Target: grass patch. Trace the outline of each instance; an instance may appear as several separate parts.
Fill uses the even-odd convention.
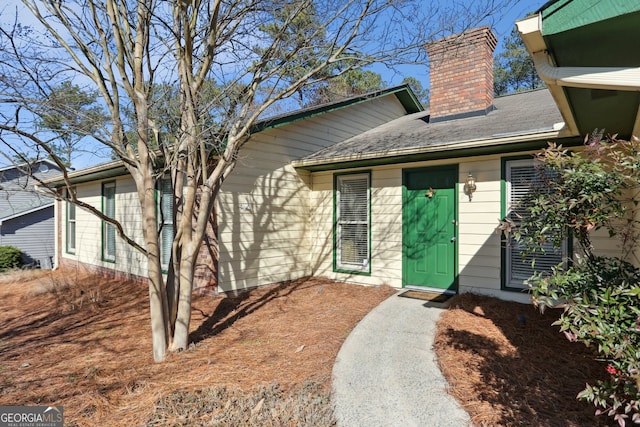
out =
[[[305,426],[335,426],[335,422],[330,396],[318,382],[306,382],[301,386],[285,392],[276,384],[260,388],[253,392],[248,393],[236,388],[211,388],[195,391],[177,391],[163,398],[158,402],[156,411],[147,426],[224,426],[247,427],[260,426],[264,427]]]

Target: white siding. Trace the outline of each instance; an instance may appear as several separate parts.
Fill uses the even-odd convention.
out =
[[[303,171],[297,171],[290,166],[292,160],[301,158],[328,146],[384,123],[403,114],[404,110],[394,96],[388,96],[381,99],[355,105],[347,109],[324,114],[298,122],[259,133],[240,151],[238,164],[232,174],[225,180],[218,202],[218,219],[220,250],[218,285],[222,291],[236,290],[296,278],[316,273],[319,262],[311,253],[318,246],[328,245],[329,253],[332,257],[332,203],[328,204],[329,219],[327,224],[328,230],[325,234],[316,228],[310,228],[310,224],[315,224],[318,213],[315,209],[314,198],[310,191],[311,175]]]
[[[220,245],[218,284],[222,291],[238,290],[312,274],[311,256],[312,236],[309,232],[310,217],[312,216],[310,191],[311,177],[309,173],[297,171],[290,166],[292,160],[304,157],[323,148],[368,130],[405,114],[404,108],[393,94],[352,106],[260,132],[240,151],[238,163],[233,173],[226,179],[218,200],[218,229]],[[76,251],[72,254],[66,253],[66,208],[63,203],[59,213],[62,240],[59,250],[63,258],[143,276],[146,276],[146,259],[118,237],[116,243],[116,262],[102,261],[101,221],[95,216],[78,208],[76,212]],[[141,215],[133,180],[129,177],[116,178],[116,216],[126,231],[142,244]],[[101,210],[101,181],[76,186],[78,198]]]
[[[87,211],[76,207],[76,249],[75,254],[66,253],[66,207],[63,202],[59,213],[62,217],[61,228],[62,243],[59,249],[62,257],[68,259],[142,276],[146,276],[146,258],[126,243],[120,237],[116,236],[116,257],[115,262],[102,261],[102,244],[101,221],[98,217]],[[117,220],[121,222],[126,233],[142,244],[141,213],[133,180],[129,176],[75,186],[78,198],[101,211],[102,205],[102,182],[116,181],[115,211]]]
[[[49,206],[26,215],[19,216],[2,222],[0,229],[0,245],[7,246],[13,246],[19,249],[22,253],[22,260],[25,265],[37,265],[43,268],[48,269],[52,268],[52,261],[55,255],[54,250],[55,235],[54,232],[54,206]]]
[[[500,235],[495,232],[501,212],[501,157],[496,155],[472,158],[453,159],[446,161],[422,162],[370,168],[372,176],[372,233],[372,267],[370,276],[333,272],[333,172],[320,172],[312,174],[311,208],[312,212],[310,229],[312,245],[313,273],[330,277],[336,280],[373,285],[387,284],[398,288],[402,287],[402,168],[426,167],[447,164],[458,164],[459,170],[458,201],[458,275],[460,292],[472,292],[496,296],[504,299],[527,302],[529,297],[525,294],[501,290],[501,248]],[[476,179],[477,189],[471,201],[463,190],[463,183],[470,171]],[[340,169],[339,173],[348,172]]]

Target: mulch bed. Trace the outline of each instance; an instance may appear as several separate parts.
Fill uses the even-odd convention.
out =
[[[283,389],[299,386],[310,380],[323,384],[328,390],[334,360],[344,340],[360,319],[374,307],[396,291],[389,287],[367,287],[337,283],[323,278],[307,278],[256,289],[233,298],[196,296],[193,303],[191,347],[183,353],[170,355],[164,363],[154,363],[152,358],[150,326],[148,315],[148,289],[143,286],[69,272],[55,272],[42,276],[0,281],[0,369],[2,376],[0,387],[0,405],[63,405],[65,412],[65,422],[71,425],[142,425],[153,416],[158,401],[172,393],[220,386],[249,390],[274,384]]]
[[[464,293],[455,297],[438,323],[435,347],[440,366],[450,385],[450,392],[469,413],[475,426],[605,426],[612,422],[604,416],[596,417],[594,405],[576,399],[576,395],[588,384],[605,377],[605,365],[594,360],[594,355],[582,344],[569,342],[556,326],[550,326],[559,316],[560,310],[547,310],[544,315],[532,306]]]

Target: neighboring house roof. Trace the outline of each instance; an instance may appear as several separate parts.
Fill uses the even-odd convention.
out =
[[[389,95],[395,96],[407,113],[415,113],[425,110],[407,84],[352,97],[338,101],[298,110],[284,114],[267,118],[258,122],[252,129],[252,133],[255,133],[282,126],[327,113],[346,108],[353,105],[371,101]],[[97,165],[69,173],[68,177],[70,184],[77,184],[129,174],[122,160],[117,160]],[[62,186],[65,182],[60,178],[45,181],[48,185]]]
[[[38,168],[33,168],[41,173],[45,173],[51,170],[55,170],[59,171],[59,167],[54,161],[46,159],[42,159],[35,162],[34,161],[34,165],[38,165]],[[10,171],[15,170],[17,171],[23,168],[30,166],[29,164],[23,163],[24,164],[10,165],[4,167],[0,167],[0,181],[2,180],[1,178],[2,174],[6,171]]]
[[[46,160],[41,160],[31,165],[16,165],[0,168],[0,222],[30,214],[53,206],[53,199],[35,191],[36,180],[24,172],[23,168],[30,168],[31,173],[40,179],[44,179],[51,175],[59,175],[59,169],[54,162]]]
[[[49,203],[38,206],[31,209],[25,210],[21,210],[17,212],[12,214],[8,214],[4,209],[0,210],[0,226],[4,222],[10,220],[26,215],[28,215],[41,210],[50,208],[54,206],[54,203],[49,200]]]
[[[322,150],[295,162],[294,166],[310,170],[319,170],[332,168],[357,166],[357,162],[370,165],[405,161],[438,158],[436,152],[442,156],[451,156],[451,150],[468,150],[470,155],[479,154],[500,146],[503,150],[514,150],[524,148],[514,144],[538,141],[537,145],[552,139],[562,137],[562,117],[548,90],[539,90],[494,98],[494,109],[487,114],[429,123],[429,112],[414,113],[400,118]]]
[[[640,2],[612,0],[558,0],[546,3],[536,15],[521,20],[516,23],[526,47],[533,59],[538,73],[554,96],[570,132],[577,135],[584,135],[593,131],[594,127],[605,128],[608,133],[617,133],[626,139],[633,135],[640,136],[640,53],[635,35],[640,24]]]

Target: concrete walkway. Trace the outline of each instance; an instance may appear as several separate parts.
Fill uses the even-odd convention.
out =
[[[447,392],[447,384],[437,364],[433,348],[435,324],[444,308],[443,304],[401,297],[396,294],[383,302],[366,316],[349,335],[338,354],[333,370],[333,397],[335,405],[335,413],[339,427],[354,427],[417,426],[421,427],[456,426],[470,426],[469,416]]]

